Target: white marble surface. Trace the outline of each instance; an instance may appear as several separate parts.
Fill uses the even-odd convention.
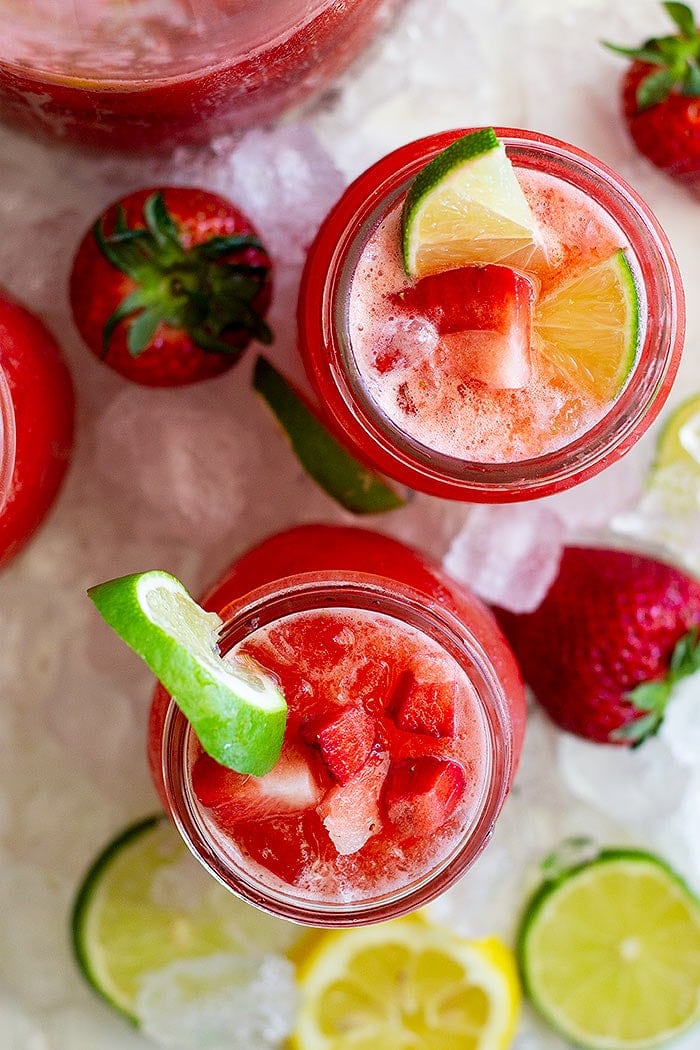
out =
[[[0,131],[0,282],[42,315],[58,335],[72,368],[78,395],[78,438],[74,465],[54,513],[26,552],[4,572],[0,581],[0,1042],[3,1050],[142,1050],[152,1044],[113,1015],[84,985],[71,959],[66,917],[81,874],[99,848],[126,823],[157,808],[142,753],[151,677],[102,627],[84,593],[87,585],[121,573],[158,565],[176,573],[196,592],[245,546],[279,527],[302,521],[350,519],[304,476],[248,382],[252,353],[241,367],[202,388],[157,393],[125,384],[86,353],[71,323],[65,288],[72,250],[100,208],[126,190],[155,181],[191,182],[223,191],[249,210],[276,258],[277,290],[272,319],[278,336],[272,357],[297,376],[292,310],[304,243],[347,179],[402,141],[448,127],[491,124],[531,128],[569,140],[597,155],[625,176],[655,209],[676,251],[689,296],[686,352],[670,403],[700,388],[700,201],[636,155],[618,113],[618,85],[623,63],[600,47],[600,38],[634,42],[669,27],[657,0],[411,0],[389,33],[326,98],[273,134],[251,134],[238,146],[221,140],[211,149],[162,161],[97,160],[30,141],[9,131]],[[539,859],[568,834],[586,832],[608,840],[641,842],[665,853],[700,889],[700,852],[697,845],[700,746],[679,751],[664,738],[625,758],[566,739],[535,714],[517,786],[492,845],[473,871],[435,910],[468,935],[494,931],[510,938],[519,904]],[[655,428],[626,459],[587,486],[524,512],[530,528],[537,515],[556,516],[565,532],[604,527],[613,514],[633,503],[653,448]],[[470,518],[470,508],[419,496],[407,507],[371,524],[443,556]],[[563,1050],[563,1044],[525,1018],[516,1042],[517,1050]],[[697,686],[684,708],[691,724],[700,703]],[[699,1050],[700,1032],[683,1039],[683,1050]],[[263,200],[266,193],[279,200],[276,215]],[[515,519],[499,510],[501,531]]]

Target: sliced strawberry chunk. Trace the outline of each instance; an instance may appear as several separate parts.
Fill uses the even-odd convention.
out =
[[[530,375],[531,318],[535,289],[526,276],[506,266],[494,265],[472,265],[427,276],[412,286],[396,294],[396,303],[408,311],[422,316],[438,330],[442,351],[446,352],[455,372],[497,388],[516,389],[525,386]]]
[[[271,772],[260,778],[241,774],[222,766],[203,751],[193,765],[192,780],[194,792],[202,805],[215,811],[219,819],[229,827],[242,820],[258,819],[311,809],[315,807],[322,795],[322,789],[314,778],[307,760],[301,753],[286,746],[280,759]]]
[[[299,882],[306,873],[316,871],[321,867],[332,863],[334,856],[333,847],[317,813],[312,810],[304,813],[257,820],[246,820],[236,825],[235,840],[242,853],[252,858],[285,882],[293,885]]]
[[[353,706],[339,709],[322,719],[304,727],[304,736],[320,748],[322,756],[329,771],[340,784],[345,784],[358,773],[367,760],[375,742],[377,729],[376,720],[361,707]]]
[[[456,761],[427,756],[401,762],[393,766],[388,776],[383,798],[386,816],[400,833],[408,837],[428,836],[448,821],[465,792],[467,780],[463,766]]]
[[[421,682],[410,672],[405,672],[402,676],[389,706],[389,713],[399,728],[409,732],[425,734],[437,737],[454,737],[456,730],[456,721],[458,690],[456,683],[447,681]]]
[[[383,828],[379,808],[379,798],[389,769],[390,759],[388,751],[374,751],[361,770],[351,781],[331,787],[316,809],[339,855],[351,854],[362,848],[368,840]]]

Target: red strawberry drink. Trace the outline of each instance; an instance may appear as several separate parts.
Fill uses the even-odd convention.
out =
[[[518,669],[489,611],[417,553],[390,539],[365,530],[327,526],[304,526],[273,537],[240,559],[205,603],[211,608],[225,609],[224,642],[237,656],[254,660],[279,680],[289,707],[281,761],[263,778],[248,777],[225,768],[205,754],[183,716],[161,689],[152,708],[150,754],[155,781],[187,841],[211,871],[238,894],[269,911],[312,925],[341,926],[383,919],[409,911],[433,898],[459,877],[484,847],[511,782],[521,746],[526,711]]]
[[[602,164],[571,146],[530,132],[478,129],[475,133],[450,132],[411,143],[378,162],[354,183],[328,217],[309,255],[299,303],[300,345],[308,371],[335,430],[369,463],[416,489],[451,498],[495,502],[533,498],[564,489],[596,473],[635,442],[660,410],[677,369],[684,328],[683,295],[676,263],[657,221],[636,194]],[[488,179],[474,182],[468,144],[495,169]],[[493,184],[505,179],[509,189],[494,202]]]
[[[74,404],[72,383],[56,342],[42,323],[21,305],[7,298],[0,291],[0,568],[21,550],[48,513],[59,490],[69,463],[73,440]]]
[[[62,5],[50,0],[26,0],[21,4],[0,0],[0,26],[4,42],[0,68],[0,116],[36,132],[105,148],[167,149],[178,143],[205,141],[213,134],[266,123],[319,90],[360,52],[378,29],[385,24],[397,0],[352,0],[342,5],[326,0],[300,4],[294,0],[137,0],[76,0]]]

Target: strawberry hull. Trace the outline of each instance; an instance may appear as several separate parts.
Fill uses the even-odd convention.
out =
[[[180,825],[179,782],[188,781],[188,805],[196,809],[197,834],[205,837],[208,848],[192,844],[193,826],[185,834],[196,852],[235,891],[268,910],[316,925],[347,925],[404,913],[433,897],[462,873],[484,846],[515,771],[525,723],[524,694],[518,668],[493,617],[485,607],[417,552],[368,530],[327,526],[305,526],[274,536],[240,558],[207,597],[207,606],[220,609],[234,633],[258,601],[275,612],[254,614],[257,627],[232,644],[276,676],[287,697],[289,712],[281,762],[272,773],[258,781],[224,770],[205,754],[160,688],[152,705],[149,753],[155,783]],[[446,624],[475,651],[467,657],[443,630]]]

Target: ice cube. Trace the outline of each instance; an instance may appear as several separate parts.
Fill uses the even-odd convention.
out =
[[[293,966],[290,960],[271,954],[255,957],[218,953],[197,959],[178,961],[158,971],[145,974],[141,981],[135,1009],[143,1031],[161,1045],[189,1050],[276,1050],[292,1029],[297,1003],[297,995]]]
[[[45,1034],[41,1031],[40,1027],[20,1005],[5,993],[0,993],[0,1028],[3,1050],[49,1050],[49,1044]]]
[[[588,742],[564,732],[559,738],[558,757],[561,775],[573,794],[606,814],[628,828],[645,836],[659,832],[680,804],[690,784],[690,773],[676,762],[667,742],[659,737],[652,737],[635,749]]]
[[[111,485],[113,508],[138,534],[189,542],[196,536],[198,544],[211,544],[234,530],[245,511],[249,493],[250,464],[256,460],[256,450],[251,433],[239,421],[245,412],[237,406],[235,381],[226,400],[223,387],[217,380],[217,390],[155,390],[130,387],[115,396],[96,423],[96,468]]]
[[[700,670],[694,674],[681,680],[673,686],[671,695],[659,733],[660,738],[665,744],[669,751],[681,765],[700,769]]]
[[[383,324],[376,342],[373,365],[380,373],[404,371],[420,364],[428,358],[437,347],[439,339],[437,328],[425,318],[413,316],[403,316],[399,315],[388,319]]]
[[[484,505],[470,508],[464,525],[454,539],[443,561],[445,570],[456,579],[466,584],[487,602],[499,605],[514,612],[527,612],[538,606],[556,576],[564,537],[564,528],[557,514],[539,504],[510,506]]]

